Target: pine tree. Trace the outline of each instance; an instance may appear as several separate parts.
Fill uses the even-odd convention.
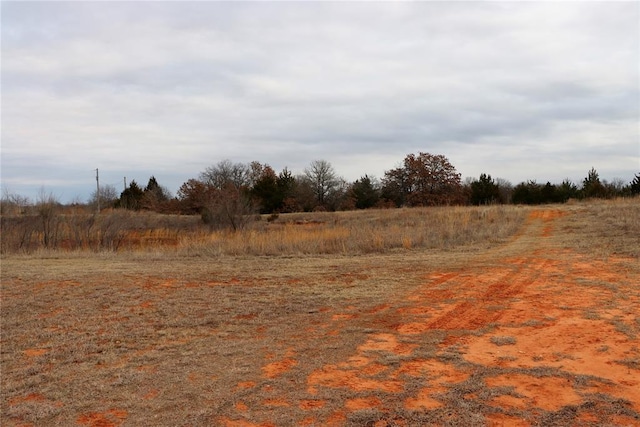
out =
[[[128,188],[127,188],[121,193],[119,201],[118,206],[126,209],[135,210],[139,210],[141,207],[141,203],[144,196],[144,192],[138,185],[135,180],[132,180]]]
[[[605,193],[605,189],[603,185],[600,180],[599,176],[596,170],[592,167],[587,176],[583,181],[582,193],[582,197],[587,198],[600,197],[604,197]]]
[[[500,202],[500,189],[495,183],[491,176],[484,173],[480,175],[479,180],[476,180],[471,183],[471,203],[475,205],[485,205]]]

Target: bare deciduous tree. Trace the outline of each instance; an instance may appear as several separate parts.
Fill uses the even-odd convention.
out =
[[[314,160],[304,172],[304,176],[310,185],[315,196],[319,206],[326,208],[329,200],[333,192],[335,192],[341,182],[331,164],[325,160]]]
[[[208,188],[203,206],[202,217],[204,222],[215,228],[230,228],[235,231],[243,228],[255,215],[257,208],[250,195],[250,188],[251,168],[241,163],[233,163],[227,159],[207,169],[201,174],[201,180]]]
[[[16,215],[24,213],[27,209],[30,203],[29,199],[16,193],[12,193],[7,187],[3,187],[2,192],[2,197],[0,201],[0,215]]]
[[[234,163],[227,159],[222,161],[215,165],[207,168],[201,173],[200,178],[202,182],[215,188],[220,190],[231,185],[237,188],[248,187],[250,184],[251,168],[244,164],[240,163]]]
[[[57,242],[57,237],[60,222],[58,213],[60,204],[56,197],[51,193],[46,193],[43,187],[38,194],[36,204],[36,210],[40,223],[42,235],[42,241],[45,248],[54,247]]]
[[[91,194],[88,203],[88,205],[94,208],[98,205],[98,200],[101,207],[113,207],[118,199],[119,197],[118,191],[114,185],[107,184],[100,186],[100,191],[94,190]]]
[[[216,189],[208,194],[208,199],[205,204],[202,216],[203,221],[208,224],[213,228],[229,228],[234,231],[242,230],[254,217],[257,212],[257,208],[248,194],[245,189],[238,189],[232,186],[228,186],[220,190]]]

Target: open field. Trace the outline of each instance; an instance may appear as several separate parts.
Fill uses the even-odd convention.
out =
[[[76,425],[81,426],[156,425],[170,426],[485,425],[640,426],[640,199],[532,208],[512,207],[399,210],[383,223],[387,211],[320,215],[312,218],[280,218],[268,231],[248,230],[238,242],[215,233],[165,248],[112,252],[54,251],[2,256],[1,417],[2,426]],[[262,241],[264,250],[250,250]],[[269,252],[280,246],[281,255]]]

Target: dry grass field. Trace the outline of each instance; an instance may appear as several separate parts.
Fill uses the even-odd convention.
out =
[[[534,207],[470,207],[282,215],[274,222],[261,221],[237,234],[190,229],[170,236],[170,230],[141,230],[117,251],[63,250],[3,254],[1,277],[1,426],[419,426],[423,425],[462,426],[640,426],[640,199],[635,199]]]

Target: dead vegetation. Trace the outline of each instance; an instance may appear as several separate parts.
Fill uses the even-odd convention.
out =
[[[566,207],[576,214],[567,216],[562,223],[563,231],[562,235],[572,247],[582,252],[604,256],[616,255],[640,259],[640,197],[625,199],[603,200],[592,200],[587,203],[575,203]]]
[[[243,231],[232,233],[222,231],[204,235],[187,237],[181,241],[178,249],[181,254],[250,255],[268,256],[325,254],[352,255],[372,253],[385,253],[396,250],[417,250],[432,249],[445,250],[466,245],[479,245],[490,246],[512,235],[520,226],[526,216],[525,208],[494,206],[482,208],[466,207],[374,210],[331,213],[293,214],[280,215],[278,219],[270,222],[262,221]]]
[[[531,209],[514,207],[452,208],[285,215],[234,235],[208,234],[200,239],[183,233],[175,246],[147,244],[117,251],[51,250],[2,256],[1,424],[9,426],[206,425],[250,426],[311,425],[640,425],[640,399],[637,394],[640,323],[638,315],[640,269],[632,247],[624,247],[634,236],[621,240],[618,232],[591,223],[596,217],[615,228],[623,222],[635,231],[634,220],[615,218],[619,214],[640,216],[638,201],[620,201],[614,204],[582,204]],[[372,250],[370,233],[377,233],[384,244],[380,250]],[[281,246],[282,254],[268,252]]]
[[[357,211],[328,213],[284,214],[277,217],[261,217],[239,230],[213,230],[201,223],[197,217],[164,215],[117,210],[99,214],[71,213],[56,215],[50,212],[45,229],[39,216],[11,216],[2,218],[2,254],[27,254],[45,251],[98,252],[148,251],[189,256],[249,255],[268,256],[311,254],[349,254],[382,253],[397,249],[436,249],[445,250],[464,245],[491,245],[513,234],[521,225],[526,215],[526,208],[511,206],[491,206],[487,207],[420,208]]]

